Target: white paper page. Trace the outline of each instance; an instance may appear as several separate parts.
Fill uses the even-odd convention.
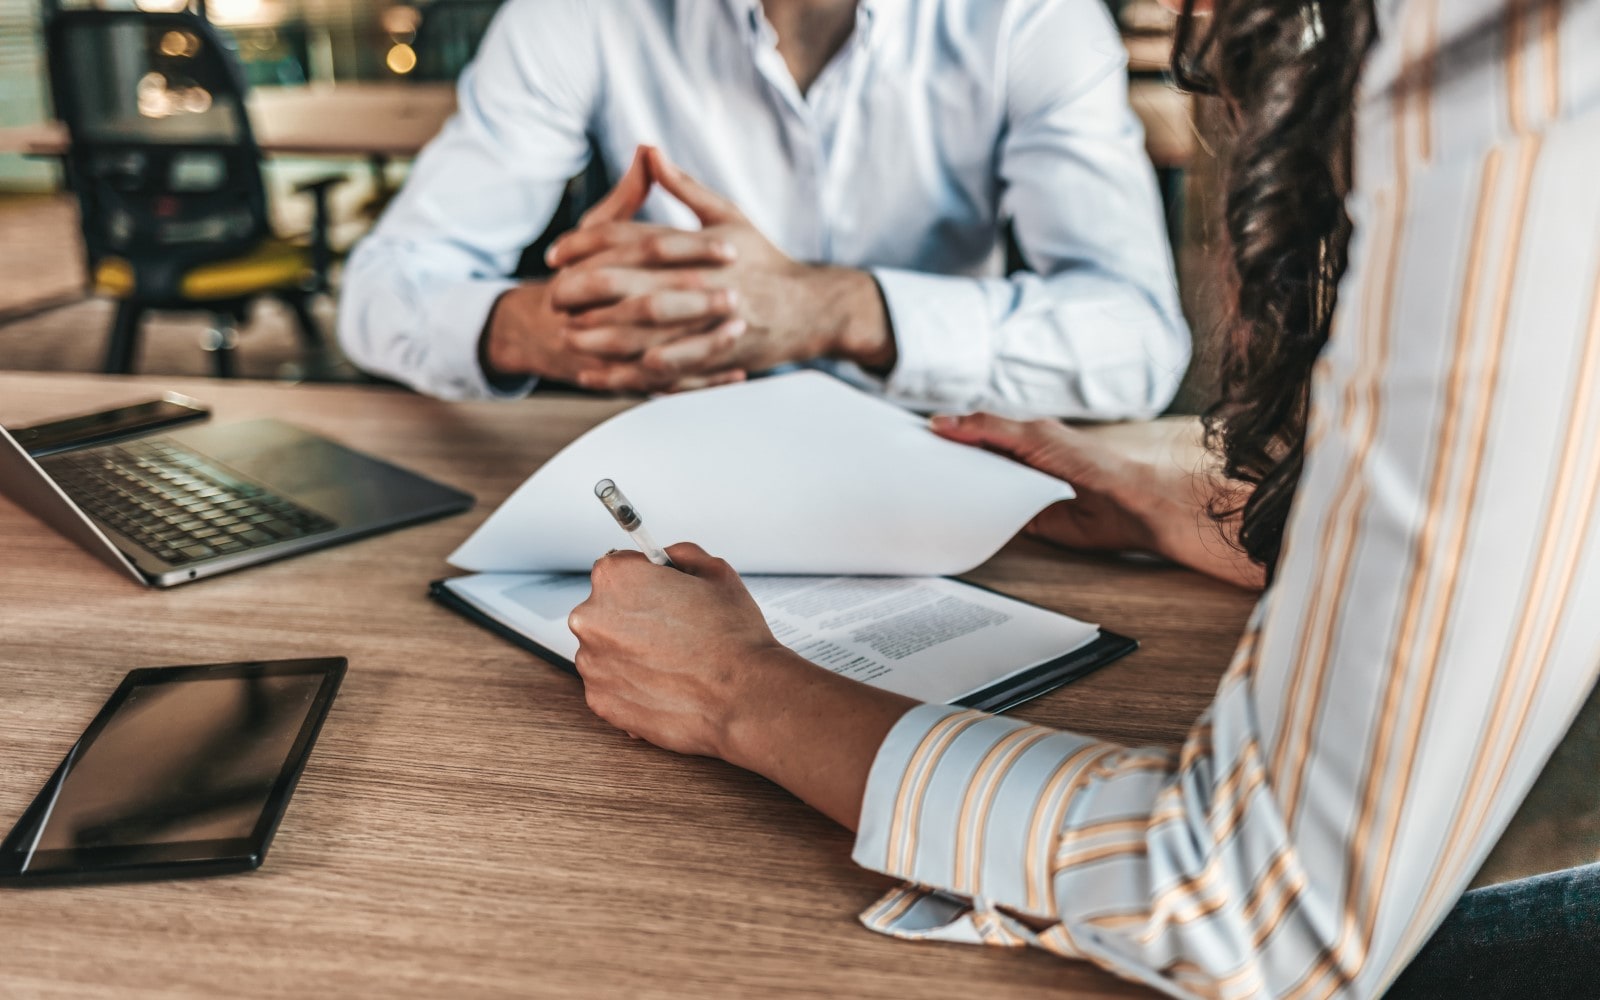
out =
[[[756,577],[745,580],[779,640],[809,660],[845,676],[928,702],[949,703],[1094,640],[1098,627],[1007,597],[940,577]]]
[[[567,616],[591,593],[588,574],[512,574],[490,573],[450,579],[445,584],[454,592],[501,622],[524,634],[534,641],[570,661],[575,657],[579,642],[566,624]]]
[[[745,580],[779,640],[813,662],[851,678],[924,701],[949,703],[1082,646],[1097,636],[1097,626],[942,577],[752,577]],[[579,644],[565,624],[566,617],[590,592],[586,575],[482,574],[449,581],[448,586],[484,611],[567,659],[573,658]]]
[[[453,566],[483,572],[584,572],[607,550],[631,544],[592,493],[601,478],[615,479],[662,545],[689,539],[729,561],[742,573],[935,576],[967,572],[990,557],[1045,506],[1074,495],[1065,483],[993,454],[937,438],[922,419],[820,373],[806,372],[661,398],[628,410],[585,434],[539,469],[449,558]]]

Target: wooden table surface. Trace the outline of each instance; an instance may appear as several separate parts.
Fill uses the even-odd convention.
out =
[[[0,373],[0,422],[13,424],[133,401],[171,387],[212,403],[219,421],[278,415],[476,493],[471,513],[163,592],[136,587],[0,498],[0,829],[13,822],[127,670],[142,666],[327,655],[347,655],[351,669],[261,871],[209,880],[0,892],[0,997],[869,997],[1119,997],[1148,995],[1095,969],[1039,953],[896,942],[861,929],[855,915],[890,884],[850,863],[851,837],[774,786],[719,762],[671,756],[613,731],[586,711],[578,683],[424,598],[426,581],[448,573],[443,558],[531,471],[568,441],[624,404],[550,396],[517,403],[446,404],[396,390]],[[1253,599],[1245,593],[1177,568],[1068,554],[1019,541],[971,576],[982,583],[1141,638],[1140,652],[1016,711],[1018,716],[1122,741],[1174,745],[1209,699]]]

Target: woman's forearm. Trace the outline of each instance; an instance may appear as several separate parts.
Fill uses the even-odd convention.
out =
[[[857,827],[868,777],[879,748],[896,722],[917,703],[911,699],[844,678],[779,647],[742,672],[737,705],[726,723],[721,756],[735,765],[760,773],[852,831]]]
[[[1123,451],[1127,461],[1116,478],[1115,499],[1141,522],[1157,554],[1206,574],[1252,590],[1264,586],[1263,568],[1249,560],[1237,546],[1238,517],[1217,521],[1210,514],[1222,492],[1238,488],[1222,477],[1215,454],[1205,447],[1197,421],[1168,419],[1144,425],[1119,425],[1093,434]]]
[[[1218,521],[1210,513],[1223,488],[1216,478],[1203,472],[1169,471],[1164,482],[1154,482],[1142,500],[1133,500],[1148,525],[1158,553],[1176,562],[1238,586],[1259,591],[1265,584],[1264,568],[1251,560],[1237,545],[1239,518],[1235,516]]]

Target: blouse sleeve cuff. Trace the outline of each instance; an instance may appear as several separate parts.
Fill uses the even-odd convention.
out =
[[[890,732],[872,764],[853,859],[865,867],[942,894],[972,908],[981,923],[997,921],[994,906],[1051,920],[1056,915],[1053,885],[1055,851],[1071,792],[1095,764],[1116,748],[1086,738],[968,710],[926,704],[907,713]],[[926,918],[939,903],[906,904]]]

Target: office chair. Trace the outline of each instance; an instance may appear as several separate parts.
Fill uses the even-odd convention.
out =
[[[265,294],[279,299],[291,309],[308,352],[320,357],[324,340],[309,310],[310,297],[328,289],[329,247],[327,190],[341,178],[320,179],[295,188],[313,198],[314,222],[306,244],[275,237],[269,220],[257,146],[245,111],[243,73],[212,27],[197,14],[68,9],[54,15],[47,27],[47,53],[56,113],[67,125],[71,142],[65,161],[68,183],[78,194],[88,268],[95,291],[118,300],[103,367],[108,374],[132,372],[143,314],[152,309],[210,312],[215,324],[206,341],[216,376],[231,377],[236,330],[252,301]]]

